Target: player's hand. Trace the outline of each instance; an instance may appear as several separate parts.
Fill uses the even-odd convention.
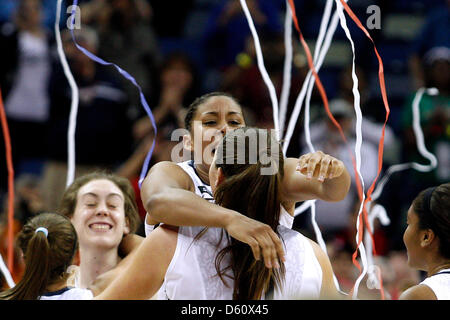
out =
[[[321,182],[323,182],[327,179],[332,179],[341,176],[345,169],[343,162],[331,156],[326,154],[321,151],[316,151],[316,152],[303,155],[299,158],[297,169],[298,172],[299,170],[302,174],[306,175],[307,179],[316,179]]]
[[[248,244],[251,248],[254,256],[256,260],[260,260],[262,257],[267,268],[279,268],[279,261],[285,261],[285,255],[282,243],[278,236],[269,225],[260,222],[238,213],[236,213],[229,221],[225,228],[230,236],[240,241]]]

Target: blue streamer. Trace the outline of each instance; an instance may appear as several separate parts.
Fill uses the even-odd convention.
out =
[[[153,141],[152,145],[145,159],[143,166],[141,170],[139,181],[139,188],[141,188],[142,183],[147,173],[149,164],[155,145],[156,139],[157,129],[154,117],[149,107],[142,90],[140,86],[136,81],[134,77],[114,63],[108,62],[104,60],[93,54],[78,44],[75,39],[73,28],[70,28],[72,38],[77,48],[92,60],[103,65],[111,65],[115,67],[119,72],[122,76],[129,80],[132,84],[138,88],[140,96],[140,100],[146,112],[149,117],[153,127],[155,131],[155,137]],[[78,0],[74,0],[71,15],[72,19],[71,24],[73,27],[75,24],[75,9],[78,5]]]

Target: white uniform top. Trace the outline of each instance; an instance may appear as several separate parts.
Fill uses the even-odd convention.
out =
[[[213,196],[211,187],[203,182],[198,176],[195,169],[193,160],[188,160],[188,161],[177,163],[190,177],[194,184],[195,190],[195,194],[207,200],[212,203],[215,203]],[[294,217],[285,210],[283,206],[281,206],[280,217],[280,224],[286,227],[291,229],[293,225]],[[147,224],[145,217],[144,222],[145,235],[147,236],[153,231],[155,226]]]
[[[93,299],[93,294],[91,290],[78,288],[66,287],[62,289],[57,291],[51,292],[46,293],[41,296],[40,296],[39,300],[89,300]]]
[[[425,285],[432,289],[438,300],[450,300],[450,269],[445,269],[432,276],[427,278],[420,283]]]
[[[230,278],[224,276],[227,287],[217,275],[214,261],[218,252],[225,247],[228,242],[223,229],[217,228],[208,228],[204,234],[195,241],[195,237],[205,228],[201,227],[179,227],[177,244],[174,255],[167,270],[163,284],[158,295],[158,299],[183,300],[196,300],[200,299],[217,300],[231,300],[233,293],[232,271],[230,270],[226,273]],[[308,239],[299,233],[280,225],[278,231],[283,241],[286,257],[285,267],[286,271],[282,289],[276,288],[273,295],[273,299],[297,299],[301,298],[318,299],[322,283],[322,270]],[[227,266],[231,262],[229,253],[222,261],[222,266]]]
[[[178,232],[177,246],[174,255],[166,273],[164,282],[158,293],[158,299],[209,299],[213,300],[226,299],[232,299],[233,289],[233,281],[225,277],[228,287],[224,285],[222,281],[218,276],[213,262],[218,252],[226,246],[224,229],[218,228],[208,228],[204,235],[193,243],[195,238],[205,227],[185,227],[181,226]],[[285,265],[286,269],[285,283],[281,293],[278,289],[274,291],[273,299],[285,299],[301,297],[315,299],[319,297],[322,281],[322,270],[308,239],[296,231],[291,230],[294,219],[281,205],[280,218],[280,225],[278,230],[285,245],[286,259]],[[211,187],[203,182],[197,175],[193,161],[189,160],[178,164],[192,179],[195,189],[195,194],[209,201],[214,203]],[[146,237],[155,227],[145,223]],[[229,257],[223,259],[223,265],[229,265]]]

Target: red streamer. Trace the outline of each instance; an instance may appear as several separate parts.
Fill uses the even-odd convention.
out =
[[[381,92],[386,112],[386,116],[384,124],[382,128],[382,133],[378,147],[378,170],[375,178],[368,190],[363,206],[363,215],[359,217],[358,229],[359,233],[357,247],[352,257],[352,260],[355,266],[362,272],[361,267],[356,259],[359,247],[362,243],[364,222],[374,244],[373,234],[368,221],[367,204],[371,200],[371,196],[382,169],[383,159],[383,151],[385,131],[390,111],[388,103],[384,77],[384,70],[382,60],[377,50],[374,42],[370,35],[345,1],[341,0],[340,1],[346,12],[357,25],[366,35],[374,45],[374,50],[379,63],[379,69],[378,73]],[[299,34],[300,40],[307,56],[309,67],[315,78],[315,82],[324,103],[324,105],[327,115],[338,129],[343,140],[347,143],[345,136],[342,129],[329,110],[328,101],[325,91],[321,82],[315,69],[310,51],[301,32],[295,12],[295,7],[293,0],[289,0],[289,3],[293,17],[294,24]],[[363,190],[359,179],[355,179],[359,198],[362,201]],[[384,291],[381,276],[380,278],[380,290],[382,299],[384,300]],[[352,162],[356,177],[358,176],[356,168],[356,163],[352,153],[351,154]],[[373,245],[373,253],[376,254],[375,245]],[[352,288],[352,293],[355,288]]]
[[[14,266],[14,174],[12,158],[11,144],[9,131],[5,112],[2,98],[1,89],[0,90],[0,118],[2,125],[3,132],[5,144],[6,156],[8,175],[8,216],[7,255],[7,264],[9,269],[12,274]]]

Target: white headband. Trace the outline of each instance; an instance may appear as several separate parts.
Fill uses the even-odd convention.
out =
[[[48,234],[48,230],[44,227],[40,227],[36,229],[35,232],[35,233],[39,232],[43,232],[47,238]]]

